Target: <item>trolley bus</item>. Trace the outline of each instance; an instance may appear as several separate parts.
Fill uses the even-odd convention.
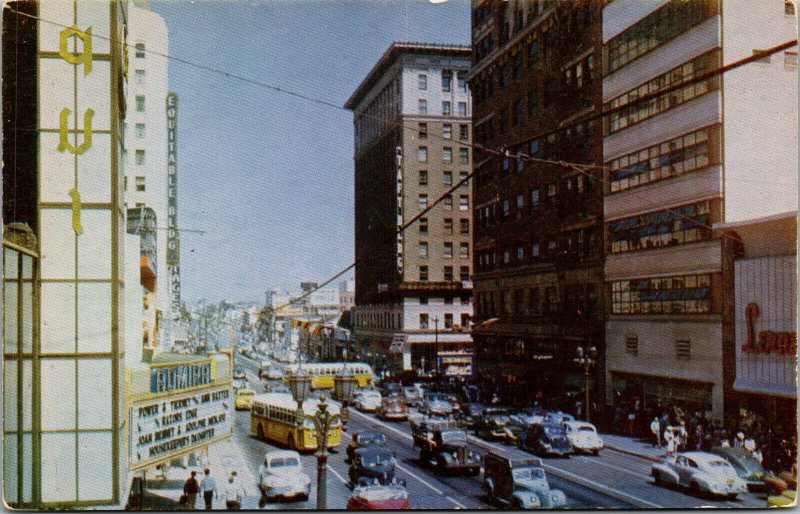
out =
[[[302,369],[309,373],[312,381],[311,385],[313,389],[325,389],[334,387],[334,376],[341,372],[345,366],[354,373],[358,387],[367,387],[371,385],[373,376],[372,368],[367,363],[354,363],[332,362],[330,363],[306,363],[302,364]],[[289,374],[296,373],[299,367],[298,365],[288,365],[284,371],[284,381]]]
[[[268,393],[255,396],[253,400],[251,411],[251,433],[260,439],[270,441],[299,451],[316,450],[318,446],[316,430],[312,420],[307,417],[315,415],[318,411],[316,398],[306,400],[303,405],[303,411],[306,418],[300,427],[297,423],[297,404],[289,393]],[[327,442],[328,448],[335,448],[341,443],[342,431],[341,423],[337,421],[333,424],[328,433]],[[339,404],[332,401],[328,404],[328,412],[332,414],[338,414],[340,410]]]

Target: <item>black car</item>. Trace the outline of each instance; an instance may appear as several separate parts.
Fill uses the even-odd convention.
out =
[[[363,482],[366,479],[371,482],[377,480],[380,484],[385,485],[390,484],[395,475],[396,459],[393,453],[379,446],[368,446],[354,450],[348,473],[351,484],[356,485]]]
[[[351,434],[351,440],[346,449],[346,453],[348,461],[353,457],[355,451],[363,447],[374,446],[382,447],[386,444],[386,439],[384,434],[376,432],[355,432]]]
[[[520,436],[517,440],[517,444],[521,449],[538,454],[568,456],[572,451],[572,447],[567,438],[565,428],[563,424],[549,423],[543,423],[539,424],[531,424]]]
[[[517,439],[519,427],[511,421],[510,416],[516,411],[508,408],[491,407],[484,409],[475,421],[474,426],[474,432],[476,436],[488,440],[495,440],[511,442]]]
[[[456,419],[466,428],[470,429],[474,427],[476,421],[481,414],[481,413],[488,407],[480,403],[466,403],[456,415]]]

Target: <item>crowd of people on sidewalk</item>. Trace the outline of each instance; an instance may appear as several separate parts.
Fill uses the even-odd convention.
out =
[[[202,480],[198,481],[196,477],[197,471],[191,471],[190,476],[184,483],[183,490],[183,494],[179,500],[179,504],[188,510],[195,510],[196,501],[199,494],[202,494],[204,502],[205,510],[212,510],[214,497],[219,499],[220,494],[215,481],[210,472],[210,468],[205,468]],[[222,491],[225,502],[226,510],[241,510],[242,503],[242,499],[248,494],[246,490],[237,479],[237,471],[232,471]]]

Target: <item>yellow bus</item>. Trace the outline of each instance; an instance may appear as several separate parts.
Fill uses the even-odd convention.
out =
[[[313,389],[325,389],[334,387],[334,376],[338,374],[345,366],[354,374],[357,381],[357,386],[363,388],[371,385],[373,376],[372,368],[367,363],[354,363],[333,362],[329,363],[303,363],[301,368],[310,374],[312,381],[311,385]],[[284,381],[288,374],[297,372],[299,365],[290,365],[285,368],[284,375]]]
[[[297,426],[297,404],[289,393],[268,393],[255,396],[252,403],[251,414],[251,433],[260,439],[270,441],[299,451],[314,450],[318,448],[316,429],[311,419],[305,418],[302,427]],[[341,423],[337,421],[328,432],[327,442],[328,448],[335,448],[341,443],[342,433]],[[314,416],[317,412],[318,398],[312,398],[304,402],[303,411],[305,416]],[[338,403],[331,401],[328,405],[328,412],[335,415],[341,411]]]

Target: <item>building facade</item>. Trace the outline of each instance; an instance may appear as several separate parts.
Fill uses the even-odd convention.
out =
[[[603,102],[609,113],[604,122],[603,161],[605,165],[605,290],[608,306],[606,325],[607,359],[607,399],[609,403],[639,402],[645,410],[677,407],[690,416],[698,412],[721,421],[731,352],[724,352],[725,333],[733,328],[733,310],[725,298],[740,241],[714,233],[711,225],[796,210],[796,196],[786,193],[787,184],[796,184],[797,163],[796,47],[720,75],[708,72],[795,38],[797,29],[794,3],[762,0],[757,8],[737,2],[669,0],[645,3],[634,0],[613,0],[603,9]],[[765,164],[770,170],[769,180],[761,180]],[[780,93],[763,95],[764,89]]]
[[[468,329],[471,317],[472,197],[468,179],[472,160],[471,101],[466,81],[469,64],[469,48],[461,46],[395,42],[383,55],[344,105],[354,112],[355,218],[355,339],[360,358],[367,360],[379,371],[415,370],[421,373],[461,373],[471,368],[472,350]],[[451,193],[401,233],[399,229],[453,188]],[[470,362],[469,367],[456,367],[453,359]]]
[[[546,162],[597,163],[602,159],[602,132],[600,123],[590,118],[601,111],[601,86],[600,1],[513,1],[472,0],[472,67],[469,78],[474,104],[473,123],[476,144],[503,154],[477,150],[474,160],[474,299],[477,325],[474,331],[478,370],[483,380],[509,402],[528,403],[537,394],[571,409],[576,399],[583,398],[584,372],[574,361],[578,347],[596,347],[601,357],[604,349],[602,277],[602,188],[598,171],[580,170]],[[602,387],[602,370],[596,369],[589,383],[592,392]]]

